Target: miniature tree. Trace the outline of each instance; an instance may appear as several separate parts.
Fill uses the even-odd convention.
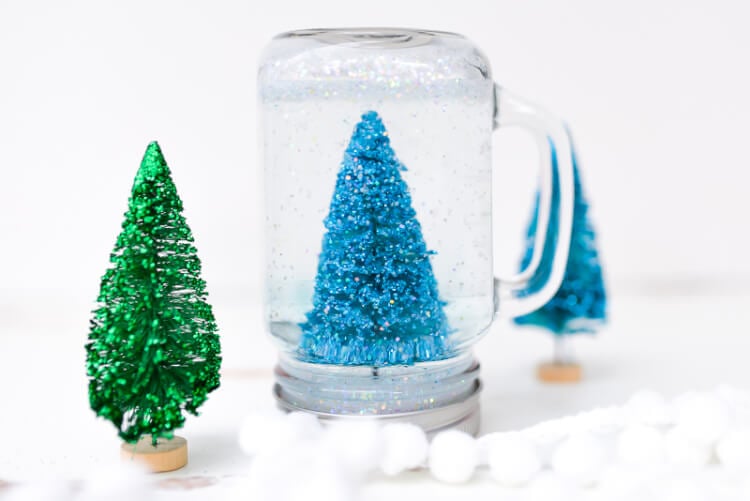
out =
[[[301,326],[300,353],[303,358],[318,363],[382,366],[413,363],[449,357],[448,326],[430,262],[431,251],[427,249],[408,189],[400,173],[407,169],[397,160],[384,125],[375,111],[368,111],[356,126],[341,165],[327,218],[316,278],[312,309]]]
[[[130,444],[149,434],[154,447],[159,437],[172,438],[173,430],[183,425],[185,412],[196,414],[209,392],[219,387],[220,346],[211,306],[206,302],[205,282],[200,277],[201,265],[193,243],[193,237],[182,213],[183,207],[158,144],[153,141],[148,147],[135,179],[122,229],[110,258],[111,266],[104,275],[86,346],[90,404],[96,414],[109,420],[118,428],[120,437]]]
[[[565,337],[573,334],[584,333],[593,334],[606,320],[606,294],[596,244],[595,233],[588,216],[588,205],[584,196],[575,151],[573,157],[574,181],[574,207],[571,240],[564,278],[558,291],[550,301],[538,310],[515,319],[518,325],[534,325],[546,329],[556,337],[554,364],[572,365],[564,341]],[[537,229],[538,197],[527,235],[526,250],[520,269],[525,269],[531,261]],[[551,250],[555,244],[557,237],[551,229],[547,236],[540,266],[550,266]],[[551,207],[550,228],[555,228],[559,201],[557,186],[557,179],[553,177],[553,195]],[[557,160],[552,149],[553,163]]]

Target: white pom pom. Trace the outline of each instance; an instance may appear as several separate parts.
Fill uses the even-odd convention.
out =
[[[476,438],[478,454],[478,465],[486,465],[488,462],[488,456],[491,443],[499,437],[505,436],[508,432],[492,432]],[[512,433],[524,433],[522,432],[509,432]],[[528,436],[524,435],[529,440]]]
[[[602,473],[597,487],[602,500],[613,499],[622,500],[640,499],[633,494],[644,488],[652,472],[632,466],[618,464],[606,467]]]
[[[318,499],[325,499],[331,501],[348,501],[355,498],[356,476],[348,475],[341,459],[331,450],[314,441],[303,441],[285,448],[259,454],[253,460],[247,481],[237,493],[237,499],[251,499],[255,501],[306,501]]]
[[[341,458],[343,463],[351,474],[359,475],[377,469],[381,462],[384,451],[381,429],[376,421],[363,418],[357,418],[349,420],[334,421],[329,424],[324,437],[325,444],[329,447]]]
[[[710,446],[702,442],[696,440],[684,434],[680,428],[673,428],[665,434],[665,447],[667,460],[672,464],[685,467],[696,468],[702,468],[711,460],[712,450]]]
[[[564,427],[564,423],[561,419],[556,419],[542,422],[529,428],[524,429],[520,433],[534,443],[541,458],[543,464],[548,464],[558,444],[570,434]]]
[[[540,457],[533,443],[518,433],[504,434],[496,437],[489,443],[488,456],[488,463],[492,477],[502,485],[510,487],[522,486],[527,483],[535,476],[542,466]]]
[[[656,426],[673,424],[674,418],[672,408],[661,394],[653,390],[641,390],[633,394],[624,407],[625,414],[630,422]]]
[[[380,466],[382,471],[387,475],[396,475],[405,470],[422,466],[426,460],[429,447],[429,443],[422,428],[416,425],[408,423],[392,423],[384,426],[382,430],[382,436],[384,447],[384,451]]]
[[[285,418],[286,443],[299,440],[314,440],[320,437],[322,433],[322,426],[316,416],[312,414],[304,412],[290,412]]]
[[[707,445],[713,445],[729,426],[730,420],[730,413],[727,403],[715,395],[704,393],[692,393],[679,397],[675,402],[677,413],[677,427],[688,436]]]
[[[542,470],[528,486],[518,493],[521,496],[507,496],[498,495],[494,498],[490,496],[486,499],[519,499],[533,501],[579,501],[581,497],[580,489],[568,478],[560,476],[549,470]]]
[[[604,447],[600,439],[589,433],[579,433],[568,438],[561,443],[554,452],[551,465],[553,470],[583,486],[589,486],[595,484],[598,479],[605,462],[606,456]]]
[[[253,412],[246,416],[241,426],[238,439],[240,447],[245,454],[252,456],[265,451],[270,451],[278,448],[278,441],[284,432],[286,414],[279,410],[273,410]]]
[[[716,446],[716,453],[719,460],[727,469],[735,471],[743,471],[750,472],[750,429],[744,429],[742,430],[733,430],[724,434]]]
[[[717,499],[716,493],[711,492],[703,484],[698,482],[690,476],[682,476],[676,475],[670,478],[663,479],[659,482],[655,482],[651,491],[651,495],[650,499],[661,501],[705,501]]]
[[[568,430],[569,434],[585,432],[592,433],[599,435],[614,433],[622,429],[625,423],[626,415],[622,408],[616,407],[603,407],[577,414],[568,426]]]
[[[617,453],[619,458],[623,463],[642,466],[650,466],[662,464],[665,459],[665,442],[662,433],[652,427],[641,424],[634,424],[628,426],[620,433],[617,444]]]
[[[462,483],[467,481],[471,478],[478,463],[478,448],[475,439],[467,433],[455,430],[449,430],[438,434],[431,443],[429,451],[429,465],[432,475],[438,480],[449,483]]]
[[[523,434],[536,443],[543,444],[547,444],[556,443],[562,440],[567,435],[568,431],[565,429],[563,419],[555,419],[542,422],[521,431]]]
[[[727,403],[730,409],[732,425],[742,427],[750,423],[750,391],[740,389],[724,384],[718,387],[716,391],[717,396]]]

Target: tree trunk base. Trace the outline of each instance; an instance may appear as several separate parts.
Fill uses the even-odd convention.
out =
[[[153,446],[151,436],[143,436],[136,444],[124,443],[121,446],[121,458],[125,461],[134,461],[144,465],[149,470],[154,473],[173,471],[184,467],[188,461],[188,452],[186,439],[176,436],[171,440],[159,438],[156,446]]]
[[[555,384],[562,383],[576,383],[581,381],[582,377],[582,369],[579,364],[572,362],[553,362],[540,363],[537,368],[537,378],[544,383],[551,383]]]

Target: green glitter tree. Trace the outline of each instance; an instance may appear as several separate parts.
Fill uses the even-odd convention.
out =
[[[208,393],[219,386],[220,344],[211,307],[206,301],[207,294],[204,281],[200,277],[201,265],[194,246],[192,233],[182,214],[183,207],[158,143],[152,142],[148,146],[134,182],[122,229],[110,258],[111,266],[103,276],[86,346],[90,405],[96,414],[109,420],[118,428],[120,437],[131,444],[150,433],[154,446],[159,437],[172,438],[172,431],[184,425],[185,411],[197,415],[197,410],[206,400]]]

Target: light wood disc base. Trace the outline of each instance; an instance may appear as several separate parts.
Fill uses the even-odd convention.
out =
[[[582,377],[582,369],[580,365],[576,363],[544,362],[537,367],[537,376],[540,381],[547,383],[576,383],[581,381]]]
[[[121,458],[125,461],[136,461],[146,466],[150,471],[155,473],[173,471],[182,468],[187,464],[188,458],[187,440],[177,436],[170,440],[159,438],[156,446],[153,446],[151,436],[144,436],[135,444],[123,443],[121,446]]]

